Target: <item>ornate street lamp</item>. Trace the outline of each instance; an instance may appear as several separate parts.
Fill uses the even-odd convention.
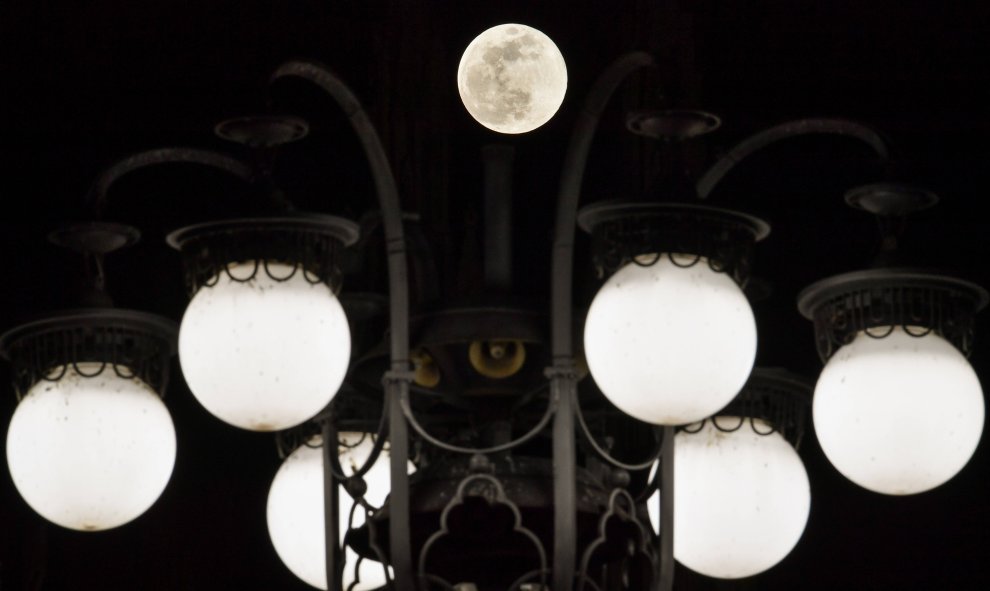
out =
[[[675,509],[674,556],[681,564],[707,576],[730,579],[752,576],[773,567],[791,551],[803,533],[810,509],[810,487],[807,474],[796,450],[804,434],[804,425],[810,399],[811,385],[802,378],[781,370],[756,368],[740,395],[716,415],[680,430],[676,437],[675,470]]]
[[[409,313],[406,231],[394,179],[377,133],[351,90],[319,64],[295,60],[277,68],[271,82],[300,77],[327,92],[346,114],[367,156],[378,197],[389,277],[387,345],[352,362],[349,321],[339,300],[341,251],[358,241],[357,224],[338,217],[293,212],[275,197],[267,216],[215,221],[179,229],[167,241],[182,254],[191,300],[178,335],[180,362],[190,390],[208,411],[232,425],[256,431],[278,431],[285,460],[269,488],[268,527],[276,551],[292,572],[311,585],[335,591],[356,589],[516,591],[645,589],[671,591],[675,560],[713,578],[739,578],[762,572],[784,558],[801,536],[811,503],[807,476],[795,450],[803,430],[802,381],[781,372],[753,371],[758,333],[745,291],[755,244],[767,236],[770,226],[754,216],[700,203],[735,164],[773,142],[811,133],[842,134],[865,143],[886,159],[886,147],[873,130],[841,120],[803,120],[777,126],[743,141],[699,178],[695,195],[661,195],[663,202],[605,202],[579,208],[582,176],[599,117],[617,86],[631,73],[653,63],[648,55],[634,52],[615,61],[596,82],[579,114],[562,169],[552,255],[548,332],[541,313],[509,303],[512,259],[502,227],[510,226],[510,150],[486,148],[486,300]],[[911,371],[920,399],[952,369],[959,382],[958,399],[936,427],[898,414],[913,434],[952,432],[942,442],[959,456],[922,474],[927,488],[951,476],[969,458],[983,424],[979,383],[953,345],[968,350],[974,312],[986,303],[986,293],[972,284],[932,274],[889,269],[841,276],[813,286],[801,297],[801,311],[815,319],[820,347],[841,344],[819,381],[814,413],[825,452],[850,477],[903,491],[905,468],[860,474],[842,456],[850,444],[891,447],[896,428],[882,430],[880,444],[832,436],[832,426],[872,417],[869,404],[909,372],[882,361],[883,389],[871,384],[877,358],[895,358]],[[110,337],[73,315],[15,330],[0,341],[25,384],[25,401],[60,395],[36,384],[51,377],[64,389],[83,384],[120,388],[160,383],[137,360],[160,359],[165,348],[151,337],[155,323],[144,316],[101,311],[99,317],[127,335]],[[265,173],[221,154],[184,148],[141,153],[108,169],[93,189],[98,211],[109,186],[119,177],[145,165],[182,161],[210,165],[262,186]],[[604,283],[592,302],[584,325],[583,352],[592,379],[582,383],[572,302],[576,227],[591,233],[593,266]],[[719,126],[718,117],[694,110],[641,113],[628,120],[631,131],[667,141],[695,138]],[[223,122],[216,132],[249,146],[271,148],[306,135],[307,124],[293,117],[254,117]],[[908,209],[901,192],[875,188],[850,199],[864,208],[901,215]],[[659,490],[660,518],[650,529],[646,499]],[[922,441],[909,458],[916,465],[935,447]],[[602,426],[620,420],[627,434]]]
[[[197,400],[213,415],[234,426],[254,431],[275,431],[295,426],[313,417],[329,403],[343,381],[350,358],[350,336],[346,316],[336,294],[340,287],[336,251],[357,240],[357,225],[332,216],[298,214],[267,218],[236,219],[195,225],[171,233],[168,243],[182,252],[191,299],[179,329],[179,358],[186,381]]]
[[[408,356],[397,357],[395,335],[402,337],[399,352],[409,345],[404,267],[390,265],[392,368],[386,375],[386,401],[391,447],[391,489],[388,503],[341,539],[338,497],[350,482],[346,474],[331,469],[335,456],[324,449],[324,509],[325,575],[329,590],[343,589],[340,566],[348,547],[364,560],[385,561],[395,589],[473,589],[614,588],[618,585],[667,590],[672,586],[674,542],[674,424],[705,419],[734,397],[750,372],[756,342],[752,314],[738,286],[745,281],[752,244],[766,235],[767,225],[751,216],[696,204],[607,204],[585,208],[580,221],[592,232],[601,271],[630,264],[632,274],[642,265],[651,273],[665,272],[676,285],[679,272],[724,293],[733,311],[723,322],[738,324],[741,347],[728,346],[728,359],[737,359],[715,400],[672,419],[662,418],[665,404],[657,399],[645,404],[666,427],[653,430],[657,448],[638,464],[619,461],[597,439],[577,399],[578,372],[573,349],[571,299],[574,236],[581,176],[598,117],[616,86],[629,73],[652,62],[646,54],[631,54],[615,62],[595,84],[575,128],[562,175],[552,271],[550,389],[544,414],[512,421],[454,443],[436,435],[437,426],[457,420],[456,414],[422,417],[408,390],[413,379],[418,393],[444,399],[443,384],[458,368],[450,362],[449,347],[461,347],[487,386],[471,389],[462,377],[455,382],[471,392],[504,391],[491,383],[521,375],[488,371],[504,358],[531,360],[532,334],[525,331],[524,313],[504,308],[465,308],[442,311],[416,320],[417,352],[412,358],[418,371],[410,372]],[[776,543],[763,555],[723,568],[695,563],[700,570],[728,578],[768,568],[789,551],[801,533],[807,513],[807,480],[791,446],[776,433],[761,436],[751,446],[781,465],[797,495]],[[310,80],[329,92],[350,116],[369,155],[381,203],[394,196],[394,185],[374,132],[352,94],[332,74],[312,63],[292,62],[278,69],[273,79],[295,76]],[[809,133],[841,133],[869,143],[883,156],[886,149],[872,131],[847,121],[809,120],[779,126],[745,141],[730,154],[736,160],[718,162],[698,183],[703,198],[736,161],[774,141]],[[681,139],[709,130],[717,120],[705,114],[676,112],[656,115],[634,126],[656,136]],[[644,528],[645,509],[630,485],[631,474],[645,473],[663,451],[658,476],[641,493],[660,487],[663,513],[659,535]],[[525,454],[551,422],[552,464]],[[406,428],[416,432],[419,468],[411,484],[408,479]],[[747,422],[756,430],[784,429],[778,418],[757,416]],[[574,432],[581,433],[590,451],[579,458]],[[709,558],[719,553],[713,545],[697,544],[696,549]],[[397,240],[386,236],[390,257],[402,251]],[[383,213],[383,220],[401,224],[397,209]],[[493,572],[489,565],[502,557],[507,567]],[[370,471],[375,464],[371,458],[357,471]],[[469,417],[475,406],[464,398]],[[322,441],[333,441],[325,427]],[[544,516],[552,506],[552,522]],[[480,343],[480,352],[466,345]],[[629,346],[613,339],[614,347]]]
[[[816,434],[827,457],[842,474],[862,487],[881,493],[895,495],[915,494],[941,485],[960,471],[975,451],[983,430],[985,406],[979,380],[966,359],[972,347],[975,314],[988,304],[988,292],[975,284],[948,275],[895,264],[898,221],[913,212],[936,204],[935,194],[904,185],[878,184],[857,188],[845,196],[848,204],[879,216],[883,230],[883,248],[876,267],[827,278],[804,289],[797,303],[802,314],[814,322],[817,349],[825,365],[816,385],[813,412]]]
[[[25,501],[42,517],[63,527],[83,531],[104,530],[126,524],[146,511],[159,498],[171,475],[176,455],[176,437],[171,417],[161,399],[166,390],[171,356],[175,353],[175,325],[170,320],[144,312],[114,308],[105,290],[103,256],[136,241],[139,235],[134,228],[114,224],[94,223],[65,228],[49,235],[52,242],[79,252],[85,260],[87,275],[80,299],[84,307],[52,313],[17,327],[0,336],[0,352],[11,364],[19,403],[12,417],[6,440],[7,461],[14,484]]]
[[[268,169],[258,170],[226,154],[192,148],[167,148],[138,153],[112,165],[95,182],[90,195],[97,215],[103,212],[110,187],[124,175],[148,166],[172,163],[192,163],[220,170],[269,191],[266,217],[238,218],[198,224],[170,233],[168,243],[182,253],[191,300],[178,335],[180,360],[190,390],[207,410],[232,425],[255,431],[281,430],[306,423],[327,407],[341,385],[350,359],[350,336],[346,317],[335,295],[340,287],[339,251],[358,240],[357,224],[336,216],[294,213],[279,191],[271,189]],[[389,469],[391,522],[389,561],[398,589],[412,589],[407,473],[408,443],[402,404],[414,375],[410,363],[405,239],[396,186],[378,136],[351,90],[318,64],[290,61],[273,73],[273,80],[295,76],[311,81],[332,96],[348,116],[369,161],[375,183],[386,246],[389,273],[390,369],[384,377],[387,419],[377,440],[385,442],[385,425],[393,459]],[[227,120],[216,127],[217,135],[255,149],[271,149],[306,136],[309,125],[296,117],[262,116]],[[328,468],[324,493],[325,524],[324,539],[336,541],[337,482]],[[342,558],[335,543],[325,544],[325,570],[332,589],[339,589]],[[356,473],[365,474],[379,455],[376,451]]]
[[[482,446],[444,441],[431,432],[405,389],[388,401],[391,428],[410,426],[422,444],[418,456],[427,468],[417,472],[412,488],[407,488],[405,458],[392,449],[393,486],[388,504],[369,519],[363,531],[378,531],[378,543],[392,566],[396,588],[473,588],[566,588],[605,584],[618,573],[642,588],[669,589],[672,582],[674,544],[674,463],[673,428],[668,426],[657,442],[666,441],[657,485],[664,489],[661,536],[643,530],[639,504],[626,488],[630,472],[647,470],[656,460],[658,451],[635,465],[617,460],[595,439],[577,399],[578,374],[572,348],[571,277],[580,180],[598,117],[613,90],[627,74],[652,62],[645,54],[631,54],[615,62],[597,82],[583,109],[569,149],[562,177],[553,262],[550,390],[547,411],[521,430],[510,427],[477,438]],[[581,219],[593,234],[601,269],[629,264],[670,262],[667,273],[694,272],[707,281],[716,281],[742,314],[742,358],[718,401],[670,423],[705,419],[734,397],[749,373],[756,338],[751,313],[738,288],[748,270],[750,245],[767,234],[766,224],[749,216],[694,204],[606,204],[585,209]],[[504,333],[519,322],[494,322],[491,318],[514,318],[507,310],[486,309],[487,322],[474,310],[459,309],[432,316],[429,328],[416,331],[433,355],[417,349],[417,368],[430,368],[417,383],[417,392],[443,394],[436,387],[451,368],[437,352],[439,344],[478,341],[493,343],[528,341],[524,333],[493,341],[484,327],[492,326]],[[779,126],[745,141],[730,154],[736,160],[719,162],[699,181],[699,195],[705,197],[737,160],[775,141],[809,133],[840,133],[864,141],[885,155],[883,143],[867,128],[842,121],[808,120]],[[475,498],[507,520],[496,527],[526,558],[514,555],[513,564],[525,564],[528,571],[512,575],[509,568],[496,573],[482,567],[501,556],[496,534],[477,541],[454,524],[477,508]],[[657,135],[683,137],[709,130],[713,118],[702,113],[663,113],[637,126]],[[293,63],[280,69],[275,78],[298,74],[344,98],[345,111],[364,123],[363,112],[330,74],[311,64]],[[798,497],[788,530],[759,565],[747,564],[751,572],[767,568],[787,553],[800,534],[808,507]],[[552,419],[552,472],[518,452],[541,434]],[[795,467],[793,449],[776,434],[757,441],[773,445],[786,469]],[[334,576],[342,549],[328,546],[326,564],[331,590],[340,583]],[[595,459],[578,460],[574,431],[579,428]],[[553,506],[553,529],[533,519],[534,509]],[[792,483],[807,496],[807,481],[798,462]],[[552,497],[521,482],[544,482],[552,476]],[[622,531],[624,542],[594,536],[593,531]],[[334,498],[343,479],[330,481],[324,498]],[[595,554],[621,545],[631,549],[628,555]],[[392,331],[403,329],[407,317],[391,314]],[[338,540],[336,523],[327,525],[325,540]],[[724,576],[742,576],[743,569],[710,572]],[[373,547],[356,549],[366,559],[377,555]],[[456,545],[457,553],[441,552],[444,543]],[[472,356],[473,368],[492,380],[499,377],[482,372]],[[420,375],[391,373],[406,381]],[[553,554],[546,552],[546,540],[552,541]],[[759,419],[750,424],[770,429]],[[401,416],[393,414],[397,400]],[[451,562],[437,557],[458,556]]]
[[[149,166],[173,163],[191,163],[215,168],[268,191],[265,216],[234,218],[196,224],[172,232],[167,238],[169,245],[181,252],[190,302],[180,324],[178,350],[184,378],[194,396],[210,413],[233,426],[254,431],[274,431],[296,426],[315,416],[330,402],[342,383],[350,357],[350,335],[346,317],[336,295],[340,288],[339,251],[358,240],[358,224],[336,216],[290,211],[290,204],[270,184],[270,170],[252,168],[235,158],[215,152],[184,148],[167,148],[135,154],[107,168],[94,184],[91,199],[98,214],[103,210],[108,191],[122,176]],[[309,125],[295,117],[264,116],[231,119],[216,126],[218,136],[257,150],[271,150],[306,136]]]
[[[622,411],[642,421],[662,425],[681,425],[705,419],[724,407],[741,389],[752,369],[757,347],[756,324],[748,301],[740,286],[747,280],[753,244],[769,234],[769,226],[760,219],[729,210],[681,203],[605,203],[585,207],[578,218],[582,228],[592,234],[595,266],[600,276],[612,273],[591,303],[585,326],[584,349],[591,374],[606,397]]]

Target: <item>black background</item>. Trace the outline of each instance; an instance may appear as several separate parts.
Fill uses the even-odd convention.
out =
[[[623,132],[623,111],[644,105],[703,108],[720,114],[725,124],[706,144],[689,149],[683,165],[694,170],[748,134],[790,118],[834,115],[869,123],[889,135],[901,165],[897,176],[939,192],[943,204],[913,220],[906,246],[921,264],[939,266],[990,287],[985,218],[990,110],[990,12],[979,2],[777,1],[451,2],[188,0],[62,2],[7,0],[0,4],[0,261],[0,326],[67,304],[73,259],[45,243],[44,234],[58,223],[88,218],[83,196],[98,173],[115,160],[139,150],[175,144],[234,150],[211,136],[218,120],[265,109],[268,73],[289,57],[319,59],[343,77],[363,99],[393,161],[405,210],[421,213],[424,229],[438,251],[443,290],[451,296],[471,290],[459,258],[473,245],[481,194],[479,147],[498,140],[516,146],[516,277],[518,290],[537,299],[547,292],[550,224],[556,185],[570,126],[593,79],[612,60],[630,49],[649,50],[660,66],[625,83],[606,113],[587,170],[585,200],[621,197],[665,170],[666,152]],[[85,535],[48,524],[26,508],[3,469],[0,479],[0,585],[7,589],[304,589],[278,560],[266,535],[263,510],[268,486],[279,462],[270,436],[236,431],[205,414],[186,390],[176,365],[167,403],[175,419],[180,448],[172,481],[156,505],[137,521],[113,531]],[[679,569],[677,589],[983,589],[990,574],[990,473],[986,440],[960,475],[935,491],[908,498],[882,497],[841,479],[810,437],[801,451],[812,481],[812,513],[802,541],[778,567],[750,580],[718,584]],[[761,335],[759,361],[814,375],[820,370],[810,327],[793,306],[797,291],[818,278],[864,266],[876,245],[875,222],[843,206],[841,193],[853,184],[880,179],[881,170],[865,149],[845,139],[800,139],[763,152],[728,176],[712,200],[766,216],[775,230],[757,254],[756,275],[772,283],[773,295],[755,306]],[[179,318],[185,302],[178,256],[164,245],[163,235],[176,226],[238,211],[239,186],[217,174],[182,166],[133,174],[113,189],[107,216],[142,228],[142,244],[110,261],[110,282],[118,304]],[[454,79],[460,52],[478,32],[501,22],[526,22],[553,37],[569,63],[569,94],[555,119],[527,136],[497,137],[474,123],[460,105]],[[350,131],[330,100],[291,86],[275,90],[277,110],[301,111],[314,125],[309,138],[282,151],[276,176],[302,208],[357,216],[374,205],[370,179]],[[990,373],[990,350],[980,338],[971,361],[984,381]],[[579,305],[587,302],[590,268],[579,261]],[[17,402],[10,388],[0,403],[0,418],[6,424]],[[977,322],[978,338],[990,333],[990,315]]]

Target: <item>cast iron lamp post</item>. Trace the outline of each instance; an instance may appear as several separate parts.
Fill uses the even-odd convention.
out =
[[[483,473],[494,468],[485,455],[498,454],[523,444],[546,425],[547,416],[553,418],[554,502],[553,561],[514,582],[510,589],[535,584],[539,587],[552,578],[552,589],[589,585],[588,568],[592,550],[577,548],[576,483],[579,479],[574,443],[574,429],[580,427],[590,445],[618,471],[648,468],[656,456],[640,464],[629,464],[612,458],[591,436],[576,400],[577,373],[572,350],[570,298],[574,235],[580,180],[598,116],[615,87],[629,73],[651,62],[645,54],[632,54],[617,61],[597,82],[582,112],[571,143],[562,178],[554,252],[552,289],[553,367],[548,373],[551,381],[550,406],[543,420],[518,439],[485,448],[450,445],[429,434],[413,414],[407,391],[400,399],[405,418],[423,441],[453,454],[472,455],[471,468],[459,483],[454,500],[444,509],[442,525],[449,510],[467,494],[465,487],[483,485],[474,492],[501,504],[509,501],[498,480]],[[698,222],[719,228],[723,240],[686,248],[683,242],[661,245],[649,241],[629,244],[629,236],[657,236],[657,231],[629,232],[625,241],[616,238],[612,227],[596,242],[615,246],[599,250],[601,260],[613,260],[617,248],[621,264],[646,254],[655,264],[665,252],[670,263],[704,263],[713,271],[726,271],[738,281],[748,266],[748,246],[767,233],[766,225],[750,216],[694,205],[673,206],[636,204],[588,209],[583,217],[592,233],[620,219],[628,224],[645,221],[647,228],[686,226],[697,232]],[[671,587],[674,550],[672,485],[674,445],[665,445],[660,481],[664,513],[660,551],[652,554],[642,537],[630,547],[643,554],[655,574],[638,579],[663,590]],[[748,139],[729,155],[737,160],[774,141],[808,133],[845,133],[864,141],[885,155],[885,147],[871,130],[843,121],[809,120],[783,125]],[[423,544],[417,573],[408,580],[450,589],[452,585],[425,573],[426,557],[436,534]],[[402,489],[393,489],[388,508],[389,531],[394,534],[397,523],[409,523],[409,504],[393,505]],[[634,507],[617,488],[601,523],[622,513],[635,525],[635,517],[624,511]],[[736,161],[723,159],[700,181],[699,192],[703,197]],[[803,519],[799,519],[779,551],[752,572],[764,569],[787,553],[803,528]],[[396,552],[407,553],[410,546],[396,547],[393,537],[389,555],[399,589],[405,585]],[[680,129],[683,114],[657,116],[654,127]],[[332,567],[341,549],[328,548],[326,566],[332,589],[335,584]],[[744,353],[741,374],[748,376],[752,353]],[[700,410],[671,424],[706,417]],[[761,419],[751,419],[754,431],[769,429]],[[326,81],[322,74],[306,69],[306,76]],[[795,514],[806,514],[807,506],[797,502]],[[671,442],[674,428],[667,426],[664,441]],[[393,452],[393,476],[397,470],[400,457]],[[728,386],[722,396],[731,399],[736,393]],[[326,540],[337,540],[337,534],[328,529]],[[741,576],[740,571],[717,573],[723,576]],[[712,403],[711,414],[724,404]],[[687,262],[679,258],[683,252],[691,255]],[[684,241],[692,232],[682,232],[679,236]]]
[[[322,561],[291,569],[306,581],[338,591],[358,579],[345,579],[341,562],[366,560],[395,589],[572,589],[671,588],[674,556],[697,571],[720,577],[744,576],[769,567],[790,550],[803,527],[808,482],[783,434],[789,423],[771,412],[724,407],[749,376],[755,352],[755,324],[741,288],[746,278],[753,244],[767,234],[769,226],[752,216],[692,203],[593,204],[578,214],[581,179],[599,116],[617,85],[630,73],[651,63],[649,56],[635,52],[613,63],[596,83],[580,113],[562,172],[552,258],[547,409],[523,429],[497,427],[467,444],[435,436],[436,421],[423,420],[409,387],[435,395],[438,381],[417,370],[440,362],[421,350],[410,356],[409,287],[406,278],[406,246],[396,187],[377,134],[349,88],[322,67],[308,62],[290,62],[277,69],[273,81],[296,76],[316,84],[337,101],[356,131],[370,163],[381,210],[389,272],[389,357],[384,379],[385,411],[374,435],[351,435],[337,400],[315,421],[320,430],[301,440],[285,463],[286,474],[308,464],[305,481],[324,514],[314,535],[324,540]],[[169,241],[182,251],[193,299],[183,328],[190,350],[181,363],[193,390],[207,408],[231,424],[257,430],[279,429],[307,422],[331,401],[341,382],[351,343],[336,295],[339,277],[336,253],[357,238],[354,224],[336,217],[281,213],[277,216],[207,223],[175,232]],[[695,440],[743,439],[755,452],[786,465],[794,504],[782,541],[753,563],[716,564],[706,560],[717,546],[686,541],[681,555],[673,520],[710,516],[711,507],[684,501],[684,514],[675,512],[676,474],[691,488],[696,473],[712,469]],[[660,358],[633,358],[640,341],[620,336],[607,315],[628,315],[636,300],[605,301],[630,286],[651,287],[651,282],[673,284],[658,296],[682,295],[681,283],[698,283],[717,296],[702,307],[731,305],[714,326],[689,327],[707,348],[720,325],[733,327],[712,383],[711,399],[697,405],[695,388],[704,363],[663,363],[678,350],[662,345]],[[652,433],[657,447],[640,462],[619,461],[596,436],[579,401],[572,304],[574,236],[578,224],[591,232],[599,274],[615,272],[593,305],[584,339],[592,374],[610,400],[631,415],[657,425]],[[525,573],[475,571],[478,555],[438,558],[465,507],[479,505],[508,517],[508,534],[532,551]],[[311,393],[299,409],[267,408],[262,390],[278,390],[284,358],[273,370],[262,365],[279,356],[271,351],[227,361],[208,356],[264,341],[240,335],[223,348],[225,331],[240,330],[242,320],[269,322],[265,335],[281,332],[276,347],[316,323],[330,328],[310,333],[307,345],[318,358],[303,359],[298,374],[319,369],[287,394]],[[930,296],[908,297],[908,316],[882,317],[892,336],[930,326],[945,339],[967,339],[970,317],[986,298],[978,287],[926,275],[921,286],[959,303],[950,323],[934,324],[932,318],[944,318],[945,306],[929,306]],[[871,130],[842,120],[808,120],[782,125],[747,139],[701,177],[697,193],[703,198],[736,162],[771,142],[807,133],[839,133],[863,140],[884,158],[887,149]],[[465,321],[464,333],[473,333],[471,365],[487,379],[500,380],[516,375],[493,361],[524,359],[517,343],[529,343],[525,338],[493,339],[477,324]],[[254,173],[235,160],[212,153],[190,150],[165,150],[136,156],[109,170],[98,182],[97,202],[115,178],[142,165],[185,160],[215,166],[247,179]],[[638,131],[666,139],[695,136],[717,125],[717,119],[700,113],[668,112],[641,117],[631,124]],[[212,401],[217,379],[197,372],[246,367],[263,387],[244,384],[252,409]],[[299,135],[299,127],[282,118],[262,122],[261,143],[278,143]],[[659,535],[644,528],[643,498],[659,487],[662,506]],[[537,444],[550,426],[552,463],[527,458],[522,450]],[[274,539],[280,514],[283,473],[273,483],[268,518]],[[288,301],[313,313],[308,318],[268,318],[268,312]],[[251,127],[225,126],[221,133],[257,142],[258,121]],[[340,513],[349,495],[366,516],[363,527]],[[337,448],[355,445],[354,438],[372,443],[352,464]],[[660,459],[657,480],[630,487],[631,475],[646,471]],[[207,299],[221,300],[226,317],[197,316]],[[381,473],[387,439],[389,500],[382,505]],[[553,485],[529,488],[534,498],[523,499],[517,494],[527,479]],[[415,485],[410,485],[409,460],[419,460]],[[670,393],[643,388],[652,382],[673,386]],[[616,379],[616,360],[634,359]],[[447,320],[479,319],[461,310]],[[645,337],[674,318],[659,318]],[[675,426],[701,421],[674,437]],[[539,524],[534,508],[553,515]],[[87,359],[73,371],[79,375],[90,370]],[[844,278],[839,302],[849,304]],[[419,444],[410,454],[409,428]],[[614,382],[640,371],[631,384]],[[590,452],[578,452],[575,433]],[[277,549],[288,564],[292,552]],[[919,306],[939,312],[914,313]],[[697,295],[680,300],[696,304]]]

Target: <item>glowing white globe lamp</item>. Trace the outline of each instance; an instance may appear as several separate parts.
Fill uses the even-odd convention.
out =
[[[886,335],[877,339],[862,331],[848,344],[840,348],[827,363],[816,385],[813,407],[815,429],[822,448],[831,463],[845,476],[860,486],[879,493],[898,495],[919,493],[941,485],[961,470],[975,451],[983,430],[985,405],[979,379],[963,355],[945,339],[920,327],[879,327],[869,330],[874,335]]]
[[[816,385],[812,411],[816,434],[826,456],[836,469],[853,482],[871,491],[893,495],[907,495],[926,491],[945,483],[964,467],[978,445],[984,425],[985,404],[979,379],[965,357],[972,347],[975,315],[990,301],[990,295],[977,284],[945,275],[914,268],[880,268],[851,272],[821,280],[805,289],[797,300],[800,312],[814,322],[818,353],[826,363]]]
[[[211,414],[234,426],[253,431],[282,430],[305,422],[325,408],[342,384],[350,359],[350,332],[345,313],[336,295],[340,281],[337,253],[358,240],[358,225],[348,220],[329,215],[299,214],[282,217],[230,219],[199,224],[176,230],[167,237],[168,243],[181,252],[191,299],[181,322],[178,347],[182,372],[193,395]]]
[[[719,426],[733,428],[744,420],[742,427],[730,432],[722,431],[709,419],[697,433],[681,432],[676,436],[675,455],[674,555],[679,562],[699,573],[718,578],[731,579],[751,576],[769,569],[785,557],[795,546],[804,530],[810,510],[810,486],[804,466],[792,445],[763,421],[755,420],[755,431],[748,419],[724,416],[716,419]]]
[[[584,344],[588,367],[596,383],[608,399],[626,414],[650,423],[668,425],[686,424],[710,416],[725,406],[742,388],[753,366],[757,342],[755,321],[746,296],[730,276],[713,270],[705,260],[687,267],[695,258],[684,255],[661,255],[651,264],[628,263],[613,275],[599,290],[590,307],[585,325]]]
[[[769,234],[769,226],[761,220],[735,211],[678,203],[601,202],[584,208],[577,214],[580,227],[592,235],[592,260],[599,276],[609,276],[590,304],[584,328],[584,353],[590,373],[600,390],[615,406],[636,419],[659,425],[682,425],[700,421],[718,412],[740,392],[752,369],[758,344],[754,315],[740,286],[746,279],[753,244]]]
[[[520,24],[503,24],[488,29],[476,37],[465,50],[460,61],[457,74],[458,89],[464,106],[474,119],[486,127],[499,133],[516,134],[532,131],[550,120],[562,104],[567,89],[567,72],[563,56],[552,40],[539,30]]]
[[[323,478],[322,439],[317,436],[291,453],[279,469],[270,488],[267,506],[267,520],[270,537],[278,555],[291,572],[308,584],[319,589],[327,589],[324,534]],[[345,473],[351,475],[364,464],[371,452],[373,441],[370,434],[353,432],[338,433],[338,439],[341,443],[339,458]],[[382,507],[390,491],[389,456],[387,447],[363,477],[367,487],[364,499],[374,507]],[[386,585],[384,568],[381,563],[365,558],[358,569],[361,578],[352,591],[369,591]],[[340,543],[343,543],[349,525],[346,521],[354,502],[348,494],[340,488],[339,519]],[[359,556],[347,545],[344,554],[344,588],[348,589],[356,579],[355,566]],[[351,527],[359,527],[365,523],[364,509],[357,508]],[[414,471],[413,465],[408,463],[409,473]]]
[[[182,319],[179,336],[179,355],[183,374],[194,396],[213,415],[234,426],[255,431],[274,431],[297,425],[313,417],[328,404],[339,388],[345,376],[350,356],[350,335],[346,316],[338,299],[327,284],[309,281],[305,275],[287,264],[269,263],[266,269],[257,269],[253,263],[231,265],[217,277],[214,285],[201,287],[193,297]]]
[[[20,495],[35,512],[59,526],[81,531],[99,531],[121,526],[140,516],[158,499],[170,479],[176,456],[176,435],[172,419],[161,398],[166,388],[177,328],[171,320],[143,312],[106,307],[89,307],[52,313],[14,328],[0,336],[0,354],[11,363],[14,388],[19,398],[6,435],[6,458],[11,478]],[[95,224],[68,228],[53,239],[56,244],[80,244],[85,252],[89,245],[111,245],[97,253],[117,249],[133,235],[128,227]],[[91,295],[107,297],[102,291]]]
[[[93,362],[84,362],[74,366],[53,368],[50,375],[62,377],[54,381],[39,381],[26,392],[12,417],[7,436],[7,459],[12,479],[19,493],[32,508],[47,520],[67,528],[83,531],[105,530],[128,523],[146,511],[162,493],[171,475],[176,455],[176,435],[170,415],[157,393],[140,379],[120,376],[112,367]],[[128,376],[129,368],[121,368],[121,373]]]

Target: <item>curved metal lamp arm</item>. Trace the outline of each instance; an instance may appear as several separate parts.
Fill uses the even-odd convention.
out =
[[[555,406],[551,400],[537,424],[528,431],[515,439],[502,444],[483,448],[472,448],[453,444],[443,441],[429,433],[416,417],[412,409],[408,396],[406,395],[401,398],[403,412],[410,426],[420,437],[435,447],[453,453],[473,455],[485,455],[505,452],[525,444],[539,435],[550,422],[555,410]]]
[[[663,441],[662,437],[656,437],[657,443],[647,456],[647,459],[636,462],[628,462],[617,459],[596,440],[588,425],[581,408],[579,404],[575,408],[575,413],[581,433],[588,444],[601,460],[618,469],[629,471],[639,471],[652,467],[662,453]],[[662,428],[655,426],[655,431],[658,435],[662,432]]]
[[[616,88],[631,72],[654,63],[652,56],[643,52],[632,52],[621,57],[610,65],[594,84],[579,115],[570,139],[562,171],[557,203],[552,265],[551,292],[553,330],[552,335],[553,359],[571,359],[573,355],[572,330],[572,304],[573,248],[581,186],[586,163],[600,115]]]
[[[889,158],[889,149],[887,143],[879,133],[871,128],[855,122],[839,119],[803,119],[783,123],[757,133],[745,139],[734,147],[703,174],[696,184],[696,192],[699,199],[706,199],[715,187],[741,160],[767,146],[782,140],[809,134],[824,134],[845,136],[862,141],[875,151],[885,163]]]
[[[398,191],[388,160],[376,130],[353,92],[337,77],[321,65],[306,61],[290,61],[279,66],[271,76],[271,82],[288,77],[298,77],[316,84],[333,98],[348,118],[362,146],[370,166],[383,221],[388,263],[390,304],[391,369],[385,376],[386,395],[388,399],[391,485],[390,504],[390,557],[394,573],[395,588],[399,591],[414,591],[409,518],[409,494],[407,467],[408,449],[408,429],[400,402],[408,391],[411,376],[409,361],[409,307],[406,250]]]
[[[334,477],[342,482],[351,477],[364,477],[376,463],[384,449],[384,444],[387,438],[388,413],[386,408],[380,418],[376,432],[373,436],[373,445],[369,454],[360,467],[354,470],[351,475],[347,475],[340,463],[338,454],[332,454],[332,460],[331,467]],[[326,420],[324,423],[332,422],[332,420]]]
[[[572,313],[572,287],[574,244],[577,211],[585,166],[600,115],[616,88],[631,72],[654,63],[653,57],[643,52],[633,52],[620,57],[601,74],[589,93],[573,130],[563,166],[559,190],[552,257],[551,284],[551,305],[553,366],[548,372],[551,382],[551,395],[557,405],[553,428],[554,496],[554,531],[553,590],[573,590],[576,563],[576,469],[575,416],[577,379],[573,356]]]
[[[198,164],[226,172],[246,182],[253,182],[255,175],[252,168],[234,157],[208,150],[194,148],[172,147],[151,150],[135,154],[120,160],[104,170],[96,179],[90,188],[87,199],[94,213],[95,219],[101,219],[105,210],[108,192],[114,183],[129,173],[149,166],[170,163],[185,163]]]

